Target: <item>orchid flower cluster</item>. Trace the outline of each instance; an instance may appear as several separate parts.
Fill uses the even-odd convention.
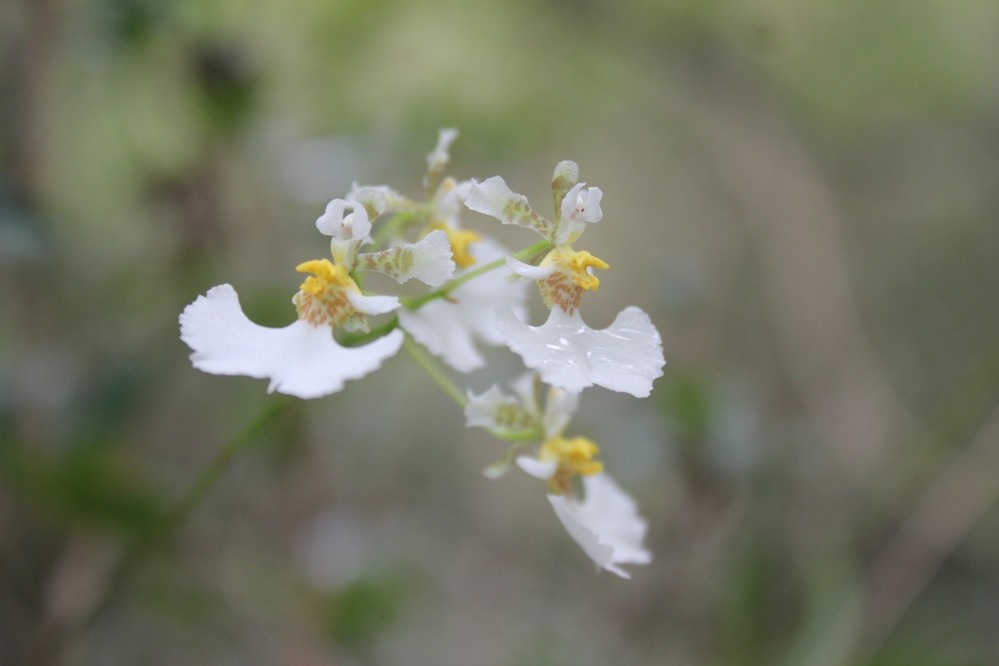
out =
[[[461,181],[444,176],[457,130],[444,129],[427,160],[425,201],[412,200],[386,186],[354,186],[345,197],[331,200],[315,223],[319,232],[330,237],[330,257],[303,262],[295,270],[307,275],[292,300],[299,317],[284,329],[255,325],[242,311],[236,291],[228,283],[214,287],[185,308],[180,317],[181,338],[192,350],[192,365],[206,373],[268,378],[270,390],[309,400],[340,391],[346,382],[372,373],[403,347],[463,409],[468,427],[482,427],[509,446],[503,459],[483,472],[494,480],[515,467],[545,482],[549,502],[564,528],[598,567],[629,578],[621,565],[649,563],[652,555],[643,545],[647,525],[631,497],[604,471],[597,444],[585,436],[566,435],[583,390],[594,385],[640,397],[648,396],[665,363],[660,336],[646,313],[635,307],[626,307],[606,330],[590,329],[580,314],[581,297],[601,284],[593,271],[610,266],[588,252],[573,249],[587,226],[602,220],[601,189],[579,182],[578,165],[566,160],[555,166],[552,184],[555,206],[552,221],[539,214],[500,177]],[[481,394],[461,390],[433,356],[458,373],[468,373],[486,364],[479,345],[505,346],[521,357],[528,371],[505,391],[495,385]],[[543,239],[513,254],[497,241],[462,226],[466,209],[539,233]],[[432,289],[418,296],[371,294],[361,287],[368,272],[380,273],[400,283],[416,280]],[[534,282],[550,314],[541,326],[525,322],[529,283]],[[368,319],[382,316],[377,326]]]

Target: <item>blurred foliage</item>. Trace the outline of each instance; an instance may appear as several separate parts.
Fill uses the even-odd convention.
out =
[[[246,3],[223,0],[15,0],[0,5],[0,646],[0,664],[328,663],[970,665],[999,662],[999,512],[999,313],[993,293],[999,281],[999,5],[989,0],[660,0],[376,1],[334,0]],[[424,157],[442,126],[460,127],[451,171],[462,178],[503,174],[514,189],[542,202],[553,163],[570,157],[605,194],[605,219],[585,240],[614,267],[587,305],[587,321],[605,325],[625,302],[646,308],[663,333],[669,364],[651,399],[633,405],[603,391],[586,392],[574,431],[598,433],[604,457],[647,515],[656,562],[625,582],[594,575],[526,478],[487,482],[478,473],[497,453],[402,357],[333,398],[288,406],[266,427],[243,429],[276,409],[260,382],[197,374],[176,334],[179,310],[213,284],[234,283],[251,318],[275,326],[290,321],[297,262],[327,253],[311,221],[355,180],[419,194]],[[161,534],[178,501],[199,498],[175,532]],[[218,458],[241,432],[255,453]],[[204,469],[217,470],[203,496],[191,490]],[[468,385],[483,390],[492,378],[472,374]]]

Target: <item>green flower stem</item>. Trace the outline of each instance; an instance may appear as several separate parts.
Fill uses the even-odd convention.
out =
[[[130,577],[140,563],[159,546],[169,541],[182,526],[238,455],[245,451],[255,440],[256,435],[295,400],[283,396],[273,400],[231,439],[222,446],[172,508],[165,512],[156,524],[129,544],[108,579],[108,583],[102,596],[75,627],[75,631],[83,631],[99,619],[112,605],[124,588]]]
[[[490,429],[489,432],[497,438],[506,441],[525,443],[540,440],[544,434],[539,428],[530,428],[528,429],[513,430],[495,429]]]
[[[414,310],[431,301],[448,297],[451,292],[466,283],[486,273],[506,265],[506,258],[504,257],[483,265],[451,281],[434,291],[418,297],[400,299],[407,309]],[[529,259],[551,247],[547,240],[543,240],[514,254],[513,258],[522,261]]]
[[[457,403],[463,410],[467,404],[467,398],[463,391],[445,374],[434,360],[407,334],[402,345],[406,351],[427,374],[441,387],[443,391]]]
[[[194,481],[180,500],[166,516],[164,530],[167,536],[185,522],[188,517],[229,467],[233,460],[253,443],[256,435],[289,405],[295,402],[293,398],[283,396],[269,401],[267,406],[234,437],[226,443],[222,447]]]

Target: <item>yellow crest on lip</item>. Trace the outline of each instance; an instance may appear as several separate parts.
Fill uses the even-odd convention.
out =
[[[360,289],[343,266],[334,264],[327,259],[305,261],[296,267],[296,271],[313,274],[304,280],[293,300],[299,313],[299,318],[313,325],[340,326],[359,315],[348,298],[348,292],[360,293]]]
[[[551,267],[556,268],[552,274],[537,283],[546,306],[550,308],[557,306],[570,315],[578,308],[583,291],[599,289],[599,279],[589,271],[593,268],[608,269],[610,265],[586,251],[575,252],[569,245],[562,245],[552,250],[539,265],[543,267]]]
[[[561,437],[554,437],[543,444],[539,453],[539,460],[544,461],[557,460],[557,468],[550,481],[550,485],[553,491],[563,494],[570,490],[573,477],[577,475],[586,476],[594,475],[603,471],[603,463],[593,459],[599,454],[599,448],[591,439],[584,437],[576,437],[569,439]]]

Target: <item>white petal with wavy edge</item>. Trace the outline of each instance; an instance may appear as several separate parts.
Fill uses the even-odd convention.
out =
[[[645,312],[636,307],[626,307],[606,330],[595,330],[588,327],[577,312],[570,316],[558,307],[552,309],[546,323],[539,327],[530,326],[517,318],[511,311],[497,317],[498,329],[509,348],[522,357],[526,366],[538,371],[543,381],[576,394],[588,386],[599,385],[612,390],[631,394],[639,398],[650,395],[653,380],[662,375],[662,368],[665,363],[660,336]]]
[[[193,351],[190,358],[195,367],[207,373],[225,375],[240,375],[270,379],[269,390],[307,399],[319,397],[340,391],[347,380],[360,378],[379,368],[383,361],[398,352],[403,340],[402,331],[395,331],[369,344],[354,348],[341,347],[334,339],[328,326],[313,326],[299,319],[285,328],[263,327],[249,320],[242,311],[235,291],[228,283],[214,287],[186,307],[180,316],[181,338]]]
[[[566,530],[598,567],[605,569],[625,578],[630,578],[630,574],[617,565],[624,564],[646,564],[652,561],[652,555],[643,545],[648,523],[638,514],[636,503],[605,473],[582,477],[586,497],[581,501],[572,497],[549,495],[548,499]]]
[[[523,195],[513,192],[501,176],[493,176],[480,183],[474,182],[468,196],[465,201],[465,205],[472,210],[491,216],[506,224],[514,223],[514,219],[507,212],[510,203],[518,203],[527,204],[527,199]]]
[[[447,234],[440,230],[434,230],[418,242],[409,246],[413,253],[413,264],[411,270],[404,277],[403,281],[410,279],[416,279],[430,286],[438,286],[453,277],[456,265],[452,259],[451,246]]]

